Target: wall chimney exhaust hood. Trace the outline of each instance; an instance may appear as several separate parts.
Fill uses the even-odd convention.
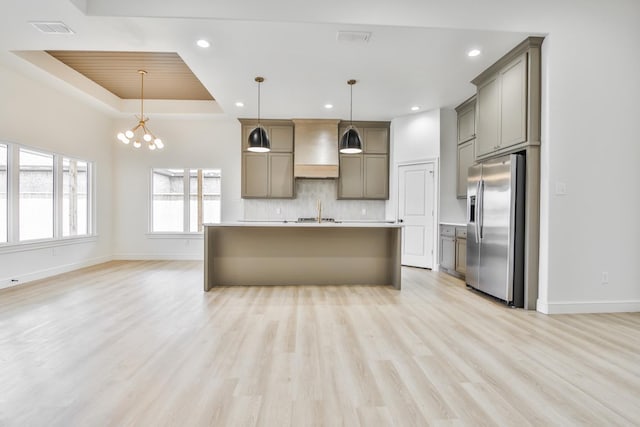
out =
[[[338,132],[339,119],[294,119],[295,132],[294,137],[294,178],[335,178],[339,177]]]

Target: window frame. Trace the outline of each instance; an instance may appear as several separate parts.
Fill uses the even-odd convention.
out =
[[[7,146],[7,242],[0,242],[0,253],[7,253],[67,245],[80,242],[96,241],[98,236],[96,227],[97,221],[96,198],[96,168],[95,161],[82,159],[72,156],[22,144],[1,140],[0,143]],[[53,157],[53,237],[34,239],[20,240],[20,184],[20,150],[24,150]],[[63,204],[62,177],[63,171],[62,164],[64,158],[86,162],[88,175],[87,184],[87,210],[87,233],[81,235],[63,236],[62,228]]]
[[[185,167],[181,168],[165,167],[152,167],[149,172],[148,199],[148,217],[147,236],[150,238],[202,238],[204,231],[190,231],[190,170],[213,170],[218,171],[220,182],[220,191],[218,195],[220,202],[220,220],[222,217],[222,168],[209,168]],[[153,177],[155,171],[168,169],[182,170],[183,188],[182,200],[183,204],[183,231],[153,231],[153,220],[154,182]]]

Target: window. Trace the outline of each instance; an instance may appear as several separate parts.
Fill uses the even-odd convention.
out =
[[[7,220],[8,210],[8,151],[6,144],[0,144],[0,243],[6,243],[8,240],[8,224]]]
[[[53,238],[53,212],[54,200],[53,196],[54,184],[54,155],[41,153],[20,148],[19,155],[19,241]]]
[[[202,224],[207,223],[219,223],[221,207],[220,204],[220,170],[215,170],[190,169],[190,231],[193,232],[202,231]]]
[[[94,235],[92,202],[93,198],[93,163],[56,154],[24,147],[11,143],[0,143],[0,245],[9,245],[21,243],[38,244],[42,241]]]
[[[71,236],[84,235],[88,234],[89,216],[89,202],[88,191],[89,185],[88,176],[88,166],[87,162],[68,158],[63,158],[63,170],[62,174],[63,178],[62,229],[62,235],[66,237]]]
[[[184,223],[184,170],[180,169],[159,169],[153,171],[153,219],[152,230],[156,232],[170,232],[183,231]]]
[[[220,194],[220,171],[213,169],[152,169],[152,178],[151,232],[198,232],[202,230],[202,224],[220,222],[221,213]]]

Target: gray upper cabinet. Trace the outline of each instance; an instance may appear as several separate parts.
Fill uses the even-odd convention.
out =
[[[457,185],[456,196],[459,198],[466,198],[467,194],[467,184],[468,168],[474,163],[476,146],[476,94],[456,107],[457,117],[458,144],[457,149]]]
[[[366,127],[362,129],[363,143],[363,152],[370,154],[388,154],[389,138],[389,131],[388,127],[384,127],[380,128],[376,127]]]
[[[270,137],[271,151],[267,153],[256,153],[247,151],[248,145],[248,135],[257,126],[257,120],[251,119],[240,119],[242,126],[242,175],[241,194],[242,198],[294,198],[293,160],[294,134],[293,122],[284,120],[262,120],[261,124],[265,127]]]
[[[540,49],[543,39],[539,37],[529,37],[472,81],[477,86],[475,159],[478,160],[521,150],[528,145],[540,145]]]
[[[269,172],[268,176],[269,188],[269,192],[268,196],[272,198],[291,198],[294,196],[293,187],[293,153],[271,153],[269,157]]]
[[[338,199],[369,199],[386,200],[389,196],[389,122],[354,122],[354,126],[358,129],[363,142],[363,152],[359,154],[340,154],[340,170],[338,182]],[[350,122],[341,122],[338,135],[342,136]]]
[[[477,87],[477,123],[478,127],[476,141],[476,157],[479,157],[498,149],[498,144],[500,132],[500,114],[499,91],[499,80],[497,76]]]
[[[261,124],[267,131],[271,145],[271,152],[293,152],[294,129],[292,121],[278,120],[261,120]],[[258,124],[257,120],[249,119],[240,119],[242,126],[242,151],[247,151],[248,147],[248,137],[250,133]]]
[[[271,125],[266,129],[268,129],[271,145],[271,152],[286,152],[290,153],[293,152],[294,130],[293,126],[289,125]]]
[[[475,109],[475,95],[456,108],[457,116],[457,132],[458,144],[461,144],[476,137],[476,129],[475,122],[476,118]]]
[[[269,193],[268,182],[268,170],[269,172],[268,155],[265,153],[257,153],[245,152],[242,156],[242,197],[251,198],[267,198]]]
[[[363,156],[356,154],[340,154],[340,165],[338,187],[338,198],[343,199],[359,199],[363,198],[363,173],[364,169],[363,164]]]
[[[374,154],[364,154],[364,175],[363,179],[364,187],[364,198],[369,199],[388,199],[388,184],[389,180],[388,165],[388,158],[386,155]]]
[[[474,164],[474,140],[470,140],[458,146],[457,151],[457,192],[456,194],[458,198],[467,198],[467,188],[468,168]]]

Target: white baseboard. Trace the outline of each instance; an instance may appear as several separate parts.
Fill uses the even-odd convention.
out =
[[[640,301],[602,301],[580,302],[542,302],[538,298],[536,310],[546,314],[575,314],[598,313],[640,312]]]
[[[113,258],[110,256],[104,256],[85,260],[79,262],[56,266],[51,268],[41,270],[22,275],[6,278],[0,278],[0,289],[18,286],[34,281],[79,269],[111,261]]]
[[[195,253],[117,253],[113,255],[113,260],[177,260],[202,261],[204,255]]]

